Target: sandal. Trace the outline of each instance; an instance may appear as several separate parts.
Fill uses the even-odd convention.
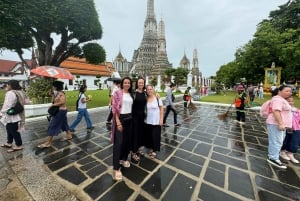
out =
[[[52,145],[50,144],[41,144],[36,147],[40,148],[48,148]]]
[[[127,161],[121,160],[120,159],[120,163],[123,167],[128,168],[130,167],[130,162],[126,160]]]
[[[119,170],[114,170],[114,179],[118,181],[122,180],[122,172]]]
[[[140,157],[135,153],[132,153],[131,155],[131,159],[132,159],[137,162],[140,161]]]
[[[6,144],[2,144],[1,147],[6,148],[12,148],[12,144],[4,143]]]
[[[143,157],[144,157],[145,153],[141,150],[138,150],[138,154]]]
[[[14,147],[12,148],[7,150],[7,153],[11,153],[17,151],[23,150],[23,147]]]
[[[152,159],[156,158],[157,154],[153,151],[152,150],[149,154],[150,158]]]

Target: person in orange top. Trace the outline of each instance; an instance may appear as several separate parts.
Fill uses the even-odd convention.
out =
[[[247,94],[246,94],[243,86],[242,85],[238,85],[236,89],[237,91],[237,93],[234,104],[235,104],[236,112],[236,118],[235,122],[242,124],[246,123],[245,122],[245,108],[247,101]]]

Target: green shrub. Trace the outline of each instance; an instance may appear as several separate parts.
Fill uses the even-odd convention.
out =
[[[49,79],[38,79],[31,81],[29,88],[27,90],[27,94],[31,100],[33,104],[37,104],[48,103],[51,101],[51,98],[48,93],[52,86],[52,84],[53,80]]]

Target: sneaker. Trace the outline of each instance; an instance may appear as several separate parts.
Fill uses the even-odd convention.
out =
[[[245,125],[245,122],[240,121],[239,124],[244,125]]]
[[[96,127],[93,126],[86,129],[89,131],[91,131]]]
[[[110,121],[106,121],[106,124],[112,124],[112,122]]]
[[[239,123],[239,121],[237,120],[233,120],[234,123]]]
[[[267,161],[269,163],[279,168],[286,169],[287,168],[286,165],[285,165],[278,159],[276,160],[268,158]]]
[[[163,127],[169,127],[169,125],[167,124],[163,124]]]
[[[294,154],[289,152],[290,153],[286,153],[287,157],[289,157],[289,158],[292,163],[299,164],[299,162],[296,158],[295,160]]]
[[[290,158],[285,151],[281,151],[280,154],[280,156],[282,159],[290,161],[291,159]]]
[[[178,124],[174,124],[175,127],[179,127],[181,125],[177,123]]]

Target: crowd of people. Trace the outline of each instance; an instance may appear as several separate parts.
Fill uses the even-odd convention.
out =
[[[177,86],[172,82],[166,92],[166,99],[165,101],[166,111],[163,110],[163,103],[159,95],[154,90],[152,85],[145,85],[145,79],[140,76],[137,80],[134,88],[130,77],[124,77],[123,79],[115,80],[110,93],[109,112],[106,123],[111,125],[111,140],[113,143],[113,178],[117,180],[122,180],[122,176],[121,167],[130,168],[130,161],[139,162],[141,158],[145,155],[144,151],[147,150],[148,158],[155,159],[160,150],[161,134],[161,126],[168,127],[166,121],[170,112],[173,111],[173,122],[175,127],[180,125],[177,121],[177,111],[174,105],[174,96],[173,92]],[[268,156],[267,161],[274,166],[281,168],[286,168],[285,164],[281,162],[280,158],[297,164],[300,162],[295,158],[300,142],[300,110],[293,105],[292,89],[286,85],[272,89],[271,110],[266,120],[266,124],[268,135]],[[92,99],[85,95],[87,88],[86,84],[80,87],[77,102],[77,116],[69,127],[67,113],[66,96],[63,90],[63,82],[59,81],[54,81],[51,88],[52,103],[49,108],[54,111],[50,119],[48,130],[48,136],[45,142],[36,146],[39,148],[46,148],[51,147],[54,136],[60,135],[61,131],[66,132],[66,136],[63,140],[72,140],[76,127],[84,116],[87,129],[89,132],[94,128],[87,109],[87,103]],[[18,101],[25,105],[26,95],[16,80],[7,81],[5,99],[1,111],[1,120],[5,119],[4,126],[5,124],[7,135],[7,142],[0,146],[6,148],[8,153],[23,150],[21,133],[24,129],[25,118],[24,109],[18,113],[9,114],[8,111],[15,106]],[[237,93],[234,102],[236,110],[236,123],[245,124],[245,108],[248,103],[248,96],[251,103],[254,99],[255,88],[251,85],[246,89],[242,84],[236,87]],[[190,87],[188,87],[183,96],[184,102],[184,109],[186,110],[191,100]]]

